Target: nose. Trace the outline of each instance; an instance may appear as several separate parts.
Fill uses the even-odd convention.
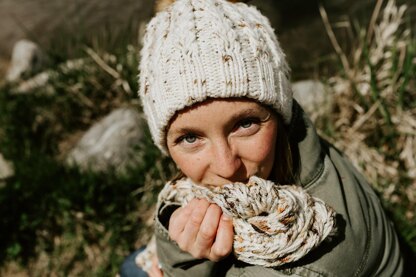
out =
[[[237,181],[238,176],[241,170],[242,164],[241,158],[239,156],[237,151],[226,141],[216,142],[212,150],[211,169],[213,173],[222,178],[231,181]]]

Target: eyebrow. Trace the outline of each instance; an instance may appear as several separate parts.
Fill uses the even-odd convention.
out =
[[[262,107],[261,110],[252,108],[245,109],[235,114],[231,117],[230,121],[235,121],[245,117],[255,116],[259,116],[264,113],[268,113],[267,114],[266,118],[261,118],[261,120],[267,120],[268,116],[269,118],[270,113],[268,110]]]

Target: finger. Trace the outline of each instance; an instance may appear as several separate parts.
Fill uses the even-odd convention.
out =
[[[152,260],[152,266],[148,272],[150,277],[159,277],[163,276],[163,272],[161,270],[159,266],[159,262],[157,256],[154,256]]]
[[[182,249],[189,252],[190,249],[192,249],[196,239],[196,237],[199,231],[200,226],[204,218],[206,212],[210,204],[207,200],[203,199],[194,199],[195,203],[195,206],[193,206],[193,210],[191,215],[188,220],[183,231],[180,236],[177,242]]]
[[[215,239],[221,216],[222,212],[219,206],[215,204],[210,204],[207,210],[204,218],[197,235],[195,246],[195,251],[198,252],[204,253],[209,255],[212,245]]]
[[[163,276],[163,272],[156,266],[157,267],[152,266],[152,267],[149,271],[148,273],[150,277],[161,277]]]
[[[197,204],[197,202],[192,200],[186,206],[178,208],[175,212],[173,212],[169,221],[169,234],[171,238],[172,239],[176,241],[184,230],[185,226],[191,215],[195,205]]]
[[[176,240],[179,236],[182,231],[183,233],[183,230],[186,224],[186,222],[189,217],[191,213],[192,212],[184,207],[179,207],[181,208],[176,209],[172,214],[169,221],[168,232],[171,239]]]
[[[234,234],[232,219],[224,214],[222,214],[219,224],[215,241],[212,247],[209,259],[215,261],[217,261],[228,256],[231,253],[233,244]]]

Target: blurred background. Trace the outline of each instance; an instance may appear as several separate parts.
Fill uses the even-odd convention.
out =
[[[137,91],[138,59],[144,27],[155,11],[155,2],[150,0],[89,1],[75,0],[0,0],[0,276],[115,276],[121,262],[128,253],[145,243],[150,238],[153,211],[157,193],[176,171],[170,160],[162,156],[153,145],[142,116]],[[409,0],[321,0],[251,0],[250,4],[257,6],[271,21],[292,68],[292,79],[295,96],[317,125],[320,135],[341,149],[370,181],[398,230],[409,255],[416,253],[416,16],[416,2]]]

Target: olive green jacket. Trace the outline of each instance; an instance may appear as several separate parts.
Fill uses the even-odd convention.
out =
[[[268,268],[246,264],[237,260],[231,256],[221,262],[215,263],[208,260],[199,260],[180,250],[174,242],[170,240],[165,226],[174,208],[170,206],[159,206],[155,230],[158,256],[165,276],[240,276],[244,277],[300,276],[403,276],[403,262],[396,234],[391,224],[384,213],[378,198],[364,179],[341,153],[318,137],[314,128],[298,104],[294,102],[293,117],[288,130],[292,149],[300,157],[299,170],[299,185],[303,186],[309,193],[321,199],[334,208],[337,213],[338,236],[331,241],[323,243],[297,262],[278,268]]]

